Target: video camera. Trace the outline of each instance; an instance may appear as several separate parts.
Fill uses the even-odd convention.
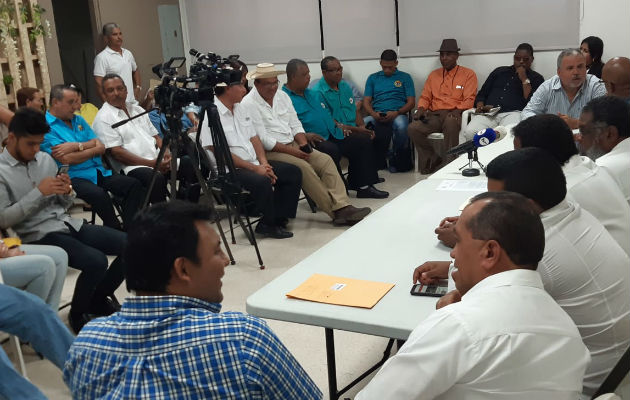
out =
[[[151,70],[162,80],[155,90],[155,101],[161,112],[167,115],[179,117],[182,112],[182,108],[191,103],[199,104],[203,102],[212,103],[214,96],[214,89],[217,84],[229,82],[229,70],[231,65],[238,62],[239,55],[230,55],[227,59],[211,52],[205,54],[201,53],[194,49],[190,49],[189,54],[196,58],[195,62],[191,65],[188,76],[178,76],[177,71],[185,62],[185,57],[174,57],[162,64],[155,65]]]

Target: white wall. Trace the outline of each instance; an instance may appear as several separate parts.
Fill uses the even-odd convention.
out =
[[[630,57],[630,0],[580,0],[581,5],[580,37],[574,45],[578,47],[582,38],[592,35],[600,37],[604,42],[604,61],[614,56],[623,56]],[[512,61],[512,53],[494,54],[461,55],[458,64],[473,69],[476,73],[480,87],[493,69],[501,65],[510,65]],[[436,57],[425,57],[403,58],[399,60],[399,69],[412,75],[416,88],[416,95],[419,96],[427,76],[434,69],[440,67],[436,52]],[[341,61],[344,68],[344,77],[363,88],[368,75],[380,69],[377,58],[381,55],[376,53],[374,60]],[[535,52],[533,68],[547,78],[553,76],[556,72],[556,60],[558,51]],[[309,63],[312,79],[321,78],[321,71],[318,63]],[[252,71],[252,60],[244,60]],[[184,31],[186,28],[185,13],[182,13]],[[180,0],[180,7],[185,7],[185,1]],[[277,68],[284,68],[284,65],[277,64]],[[325,54],[335,56],[344,58],[337,54]],[[280,77],[281,83],[286,78]],[[237,54],[239,49],[233,49]],[[436,50],[440,44],[436,43]],[[515,42],[514,47],[519,44]]]

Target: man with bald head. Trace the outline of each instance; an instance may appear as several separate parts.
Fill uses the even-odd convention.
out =
[[[578,49],[566,49],[561,51],[557,59],[557,74],[544,82],[534,93],[522,112],[520,119],[524,120],[534,115],[545,114],[558,114],[572,130],[578,128],[580,114],[584,105],[594,98],[606,95],[606,89],[597,77],[586,73],[586,59]]]
[[[602,81],[604,82],[608,95],[619,97],[626,101],[626,103],[630,104],[630,59],[626,57],[615,57],[608,61],[604,66],[602,72]]]

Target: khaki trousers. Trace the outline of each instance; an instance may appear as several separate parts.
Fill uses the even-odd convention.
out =
[[[457,145],[459,140],[459,132],[461,128],[461,118],[462,110],[437,110],[428,112],[425,121],[414,121],[408,127],[407,134],[412,140],[418,153],[418,169],[420,170],[430,162],[434,160],[438,157],[427,137],[430,133],[441,132],[444,134],[444,143],[447,150]]]
[[[334,219],[334,211],[350,205],[345,186],[332,159],[326,154],[314,149],[307,161],[285,153],[275,152],[266,152],[267,160],[273,160],[285,162],[296,166],[302,171],[302,188],[309,197],[316,203],[317,207]],[[288,145],[296,148],[300,148],[295,141]]]

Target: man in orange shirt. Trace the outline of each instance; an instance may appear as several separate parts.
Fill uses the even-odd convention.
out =
[[[436,154],[427,138],[430,133],[443,132],[447,150],[458,144],[458,140],[461,123],[461,114],[465,110],[473,107],[477,89],[477,79],[474,70],[457,65],[460,50],[455,39],[444,39],[439,50],[441,67],[431,72],[426,81],[414,117],[415,121],[408,126],[408,135],[414,143],[418,152],[418,164],[420,171],[424,174],[432,173],[439,167],[442,162],[441,158]]]

